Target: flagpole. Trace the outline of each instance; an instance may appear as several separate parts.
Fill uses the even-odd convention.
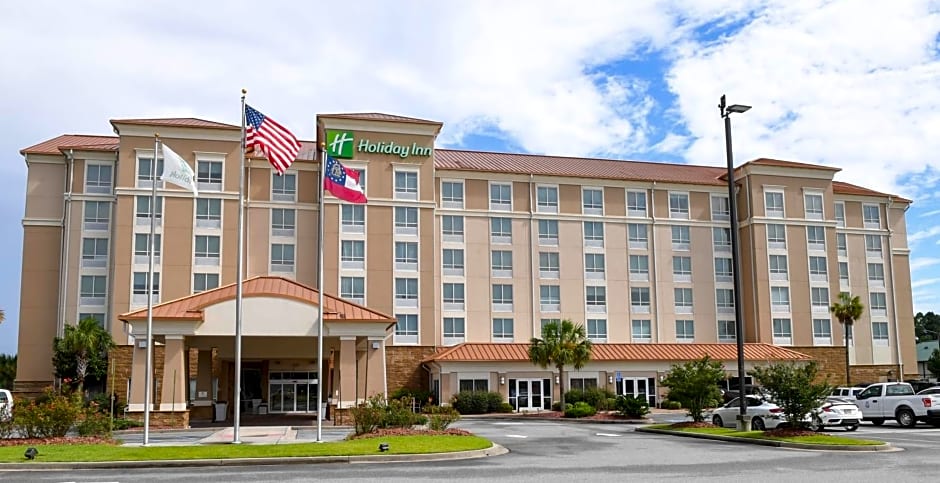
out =
[[[156,172],[160,141],[159,134],[154,133],[154,153],[151,165],[150,229],[148,244],[149,244],[147,287],[146,291],[147,297],[146,359],[144,407],[144,433],[143,446],[147,446],[149,442],[151,405],[153,397],[152,393],[153,355],[153,289],[156,213],[156,187],[157,179]]]
[[[244,194],[244,163],[246,147],[245,142],[245,98],[247,90],[242,88],[241,105],[241,135],[240,150],[239,183],[238,214],[237,229],[238,237],[237,241],[236,300],[235,375],[233,443],[240,443],[240,417],[241,395],[240,391],[241,379],[241,346],[243,307],[243,237],[242,229],[244,222],[244,208],[243,204]]]
[[[323,373],[323,345],[324,329],[323,325],[325,309],[324,304],[324,234],[324,187],[323,182],[325,174],[326,153],[325,148],[325,143],[321,143],[319,170],[319,218],[318,241],[318,286],[319,298],[318,303],[319,310],[317,336],[318,340],[317,349],[318,378],[317,399],[318,403],[317,414],[317,442],[322,442],[322,418],[323,384],[324,380]]]

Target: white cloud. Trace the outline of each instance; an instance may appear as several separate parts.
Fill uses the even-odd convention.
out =
[[[920,269],[935,265],[940,264],[940,258],[928,257],[920,257],[911,259],[910,263],[910,267],[911,271],[916,271]]]
[[[926,287],[931,286],[940,282],[940,278],[929,278],[927,279],[923,279],[917,280],[912,282],[911,286],[912,290],[922,287]]]
[[[940,209],[936,209],[938,210],[933,210],[925,212],[920,214],[919,217],[929,217],[934,216],[940,214]]]
[[[924,230],[914,232],[908,235],[908,239],[909,243],[913,244],[925,239],[931,238],[935,236],[940,235],[940,225],[932,226]]]

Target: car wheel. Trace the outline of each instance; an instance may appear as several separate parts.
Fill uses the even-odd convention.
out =
[[[877,419],[873,419],[871,420],[872,424],[876,426],[880,426],[884,424],[884,419],[879,418]]]
[[[896,418],[898,423],[901,427],[908,428],[912,428],[916,425],[916,421],[914,413],[910,409],[902,408],[896,414]]]
[[[765,425],[763,421],[760,417],[754,417],[752,420],[751,429],[754,431],[764,431],[765,429]]]
[[[852,424],[845,427],[846,431],[856,431],[859,427],[859,425],[857,424]]]
[[[815,432],[819,432],[823,429],[824,425],[820,418],[814,415],[809,425],[809,429]]]
[[[712,424],[719,427],[723,427],[723,423],[722,418],[718,415],[714,415],[712,419]]]

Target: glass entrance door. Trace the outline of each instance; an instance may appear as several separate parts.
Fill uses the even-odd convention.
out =
[[[317,410],[316,398],[318,381],[316,372],[271,372],[269,379],[269,411],[273,413],[313,412]]]
[[[550,408],[550,387],[547,379],[510,379],[510,394],[509,401],[514,410],[519,411],[530,411]]]

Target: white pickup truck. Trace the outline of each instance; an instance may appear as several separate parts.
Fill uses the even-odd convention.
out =
[[[888,383],[877,383],[870,385],[857,395],[855,402],[862,412],[863,420],[871,422],[876,425],[881,425],[886,420],[895,419],[900,426],[907,428],[914,427],[918,421],[926,422],[936,427],[940,427],[940,395],[916,395],[914,389],[910,384],[901,382],[890,382]]]
[[[12,395],[10,391],[5,389],[0,389],[0,420],[6,420],[12,417],[12,413],[13,399]]]

